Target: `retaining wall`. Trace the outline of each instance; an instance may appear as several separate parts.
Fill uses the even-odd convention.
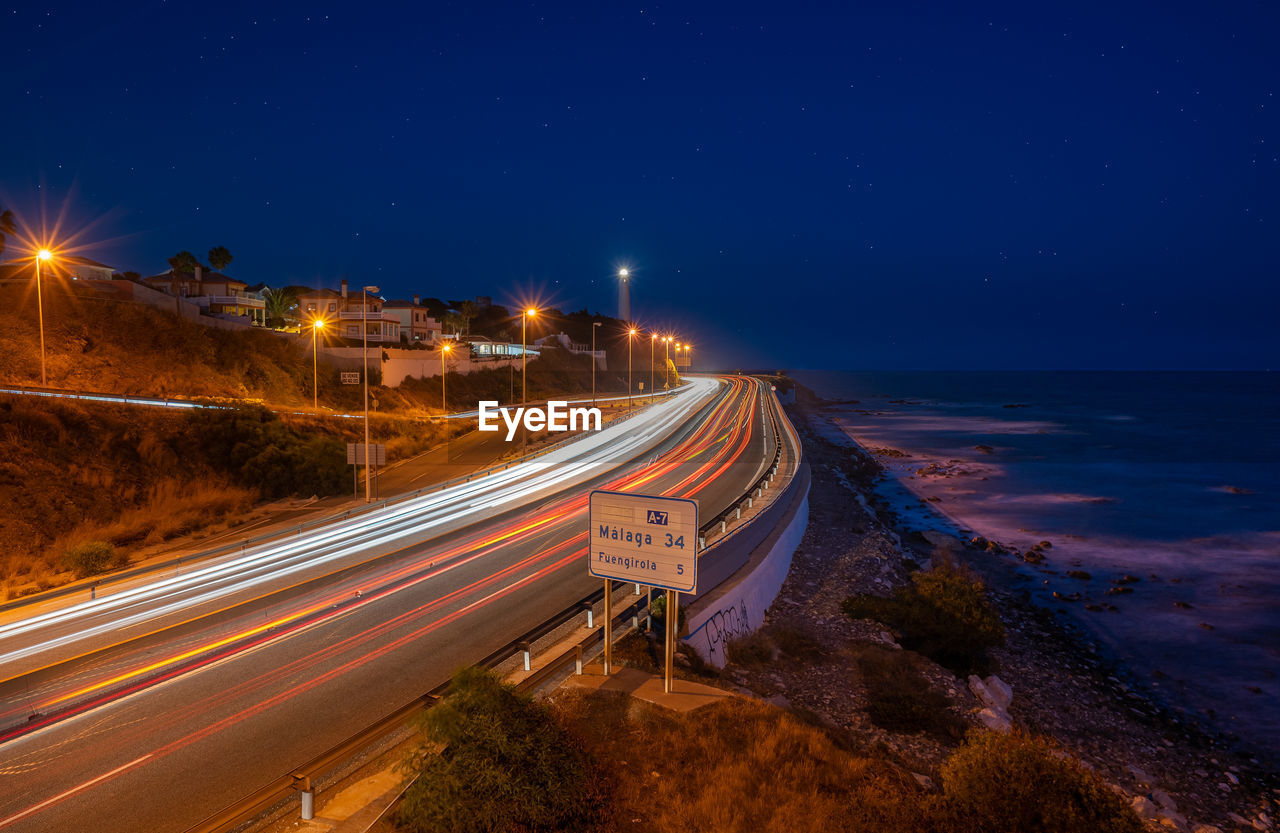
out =
[[[808,462],[803,462],[787,488],[787,493],[751,524],[758,530],[746,530],[707,552],[716,557],[706,571],[699,563],[699,583],[712,589],[694,597],[687,614],[688,635],[684,639],[704,660],[717,667],[723,667],[726,661],[724,650],[729,640],[752,632],[761,625],[766,611],[778,594],[789,571],[792,557],[807,527],[810,472]]]

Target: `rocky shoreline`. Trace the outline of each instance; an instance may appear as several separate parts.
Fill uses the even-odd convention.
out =
[[[995,675],[964,680],[926,659],[919,666],[931,685],[946,696],[949,711],[969,725],[1003,728],[1004,721],[1052,738],[1124,793],[1153,830],[1169,829],[1200,832],[1274,830],[1280,817],[1280,780],[1274,765],[1233,747],[1231,739],[1189,721],[1141,685],[1084,632],[1030,601],[1012,567],[1013,556],[998,545],[903,529],[872,490],[881,467],[857,444],[836,445],[818,429],[824,403],[801,387],[799,403],[789,409],[813,471],[809,526],[781,592],[766,618],[764,630],[813,648],[788,652],[781,637],[774,662],[733,664],[725,672],[738,686],[832,728],[862,750],[884,754],[912,771],[921,783],[929,784],[956,741],[945,736],[885,731],[867,717],[867,692],[858,670],[859,652],[871,647],[898,649],[891,633],[876,622],[849,619],[839,605],[852,594],[886,595],[908,582],[909,572],[927,564],[942,547],[983,576],[1007,632],[1007,645],[994,651]]]

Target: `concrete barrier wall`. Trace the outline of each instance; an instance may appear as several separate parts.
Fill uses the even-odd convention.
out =
[[[783,499],[777,501],[769,510],[778,509],[772,516],[768,510],[751,525],[760,527],[758,534],[741,533],[708,552],[716,552],[719,571],[734,563],[738,567],[726,579],[708,585],[709,590],[696,596],[688,609],[686,642],[694,648],[704,660],[717,667],[723,667],[726,661],[725,646],[729,640],[752,632],[761,625],[765,613],[779,592],[789,571],[792,556],[807,528],[810,473],[807,462],[802,462]],[[699,564],[699,583],[703,585],[704,571]]]

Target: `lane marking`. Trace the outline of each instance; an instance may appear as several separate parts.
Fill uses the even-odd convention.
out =
[[[87,789],[99,783],[134,767],[152,757],[154,753],[148,753],[131,762],[110,771],[50,798],[16,814],[0,820],[0,827],[4,827],[42,810],[49,806]]]

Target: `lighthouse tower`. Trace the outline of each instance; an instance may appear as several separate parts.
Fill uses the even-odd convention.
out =
[[[631,318],[629,288],[629,281],[630,275],[628,269],[623,268],[618,271],[619,289],[619,319],[625,322],[630,322]]]

